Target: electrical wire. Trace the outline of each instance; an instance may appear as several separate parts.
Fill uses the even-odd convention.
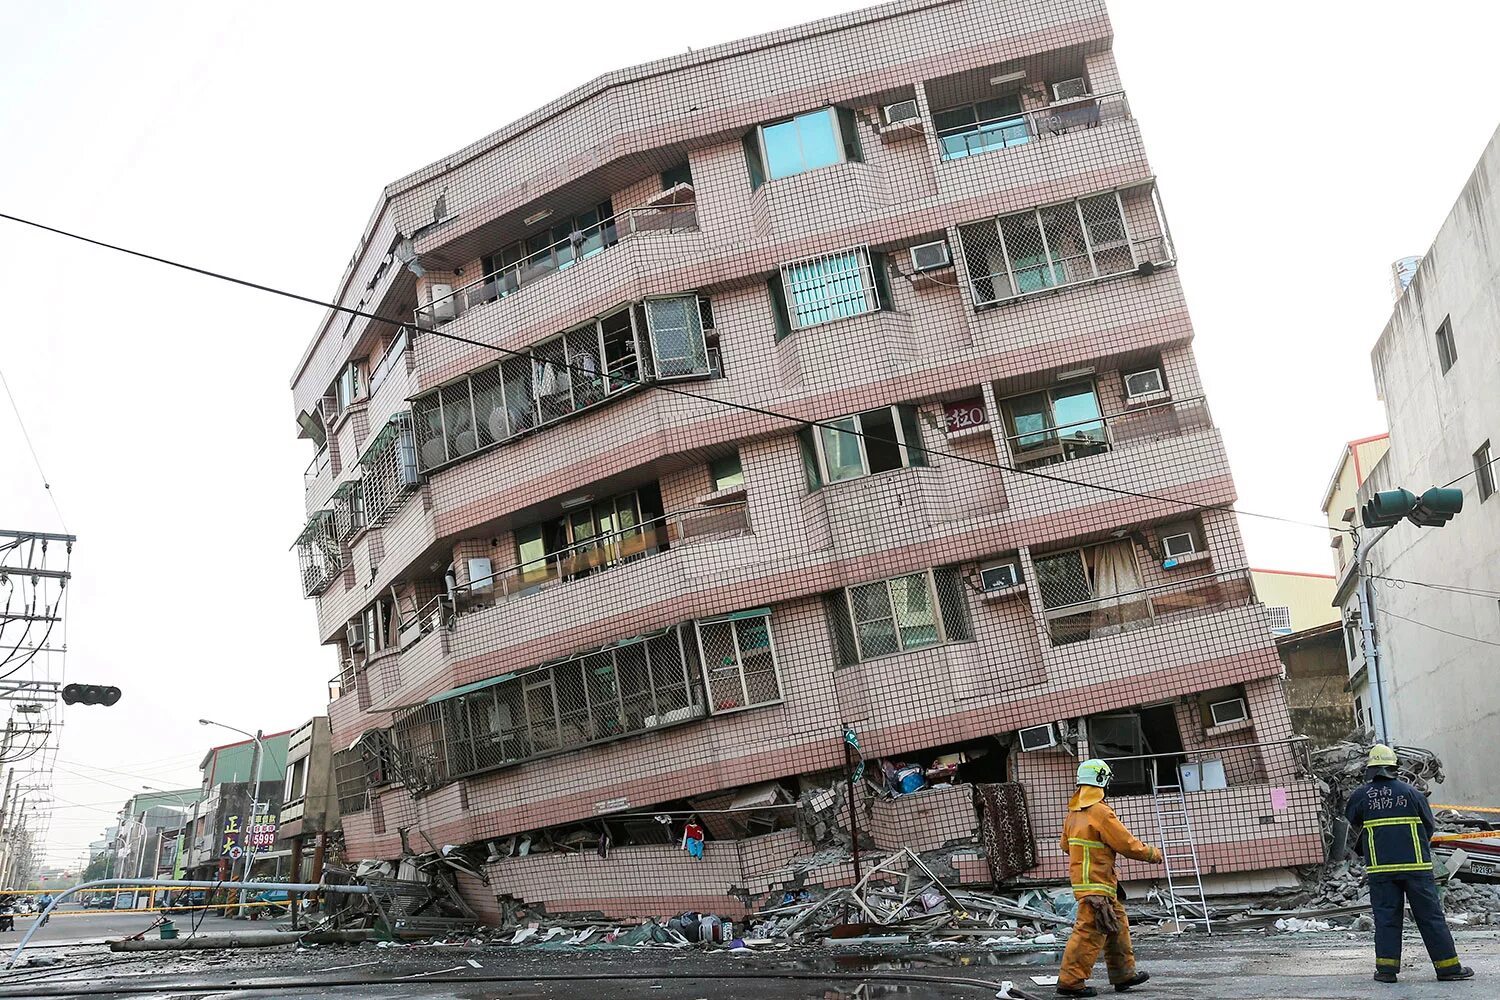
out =
[[[1405,621],[1412,624],[1454,637],[1460,638],[1487,645],[1500,647],[1500,641],[1490,640],[1452,631],[1412,618],[1393,612],[1381,607],[1376,607],[1377,613]]]
[[[55,495],[52,490],[49,479],[44,470],[33,442],[30,436],[16,400],[2,371],[0,371],[0,384],[4,389],[20,427],[22,434],[42,482],[43,488],[56,512],[64,532],[68,531],[66,523]]]
[[[1372,574],[1369,578],[1386,582],[1388,587],[1392,589],[1401,589],[1408,585],[1416,586],[1439,591],[1483,598],[1492,598],[1500,601],[1500,591],[1493,591],[1474,588],[1468,588],[1455,585],[1438,584]]]
[[[1217,511],[1341,533],[1352,529],[1239,509],[1227,504],[1202,504],[1178,498],[1081,481],[918,445],[907,445],[908,449],[1015,475],[1118,495],[1161,502],[1202,512]],[[402,327],[411,325],[402,320],[371,313],[89,237],[0,211],[0,218],[102,248],[345,314]],[[814,420],[749,404],[693,392],[678,386],[640,379],[618,378],[620,382],[641,386],[711,404],[805,426],[817,426],[888,445],[901,445],[899,441],[848,429],[830,422]],[[427,330],[422,333],[514,357],[532,358],[528,352],[501,347],[441,330]],[[562,362],[553,362],[554,367],[591,375],[581,367]]]
[[[1469,471],[1463,474],[1443,486],[1443,488],[1448,488],[1470,477],[1476,475],[1483,469],[1491,469],[1498,462],[1500,462],[1500,456],[1496,456],[1482,465],[1478,465]]]

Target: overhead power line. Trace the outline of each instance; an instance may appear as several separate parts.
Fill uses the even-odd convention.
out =
[[[1179,498],[1077,480],[923,446],[907,445],[908,449],[1015,475],[1122,496],[1156,501],[1198,511],[1217,511],[1346,534],[1353,530],[1276,515],[1242,510],[1226,504],[1202,504]],[[411,325],[404,320],[375,314],[100,240],[0,211],[0,218],[102,248],[338,312],[402,327]],[[707,403],[805,426],[819,426],[886,445],[899,445],[900,441],[761,407],[693,392],[678,386],[621,377],[619,381]],[[510,356],[530,358],[528,352],[511,349],[435,329],[423,333]],[[584,373],[584,368],[554,361],[554,367]]]
[[[27,429],[26,424],[14,395],[2,371],[0,371],[0,385],[4,388],[26,444],[42,482],[42,486],[57,515],[63,531],[68,532],[66,523],[48,477],[43,468],[34,444]]]
[[[1389,588],[1398,589],[1410,585],[1450,593],[1476,597],[1500,600],[1500,591],[1494,591],[1453,585],[1433,583],[1378,575],[1372,575],[1370,578],[1386,582]]]
[[[1491,646],[1500,646],[1500,641],[1489,640],[1462,633],[1451,631],[1420,620],[1401,615],[1383,608],[1376,608],[1378,613],[1402,620],[1420,627],[1451,636]]]
[[[1443,486],[1446,488],[1451,487],[1467,478],[1477,475],[1481,469],[1488,468],[1493,468],[1497,462],[1500,462],[1500,456],[1496,456],[1489,461],[1480,466],[1476,466]]]

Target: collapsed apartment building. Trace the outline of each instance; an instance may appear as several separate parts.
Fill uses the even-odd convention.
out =
[[[329,702],[341,823],[349,858],[397,859],[407,844],[474,847],[489,881],[462,885],[476,911],[498,917],[503,905],[628,917],[699,909],[735,915],[777,898],[853,882],[847,797],[867,851],[917,851],[956,885],[1067,877],[1055,840],[1080,757],[1115,759],[1115,809],[1138,831],[1190,827],[1175,852],[1206,876],[1322,861],[1318,792],[1296,750],[1271,625],[1250,584],[1224,445],[1203,396],[1166,213],[1111,51],[1112,28],[1100,0],[904,0],[607,74],[385,189],[337,293],[344,311],[327,315],[292,378],[298,424],[317,449],[305,476],[308,521],[297,541],[303,587],[340,662]],[[1160,874],[1126,863],[1126,878]]]

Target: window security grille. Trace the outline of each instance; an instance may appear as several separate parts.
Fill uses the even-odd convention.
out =
[[[1292,630],[1291,608],[1287,606],[1267,606],[1266,610],[1270,619],[1270,626],[1273,633],[1280,634],[1289,634]]]
[[[360,491],[366,524],[373,526],[383,524],[392,517],[419,483],[413,434],[412,413],[404,411],[393,416],[373,438],[360,459],[363,470]]]
[[[314,513],[296,542],[299,556],[299,564],[304,596],[315,597],[324,593],[343,568],[342,548],[335,534],[334,517],[332,510],[323,510]]]
[[[960,226],[960,244],[969,274],[969,286],[976,307],[1134,271],[1143,263],[1167,264],[1174,258],[1154,184],[1123,191],[1115,191]]]
[[[967,591],[957,567],[949,566],[860,585],[824,597],[832,640],[840,663],[845,665],[945,643],[967,641],[973,638]]]
[[[784,264],[781,271],[792,328],[802,329],[874,311],[879,308],[879,298],[871,256],[867,248],[862,246],[828,253]]]
[[[340,485],[333,495],[330,506],[334,516],[336,536],[340,542],[346,542],[364,527],[364,513],[362,484],[357,480],[351,480]]]

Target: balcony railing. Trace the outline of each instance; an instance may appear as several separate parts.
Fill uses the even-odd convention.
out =
[[[1205,397],[1200,396],[1148,405],[1110,415],[1104,415],[1044,429],[1009,435],[1005,438],[1016,467],[1024,469],[1062,463],[1208,428],[1212,423]]]
[[[1104,94],[1087,96],[1036,110],[977,123],[973,125],[939,132],[939,142],[943,160],[952,160],[991,151],[1050,139],[1096,127],[1106,122],[1130,118],[1130,110],[1123,90]]]
[[[331,463],[330,448],[325,443],[317,452],[304,473],[304,491],[311,491],[318,483],[319,479],[329,472]]]
[[[533,561],[509,567],[458,589],[455,598],[458,611],[488,607],[603,571],[614,566],[646,558],[676,546],[745,535],[750,531],[745,501],[667,514],[621,531],[595,537]]]
[[[401,363],[408,345],[408,328],[402,327],[395,338],[371,370],[369,382],[369,393],[372,398],[396,366]]]
[[[958,227],[973,303],[985,307],[1027,296],[1099,281],[1134,272],[1144,273],[1175,263],[1175,253],[1154,183],[1093,195]]]
[[[1298,778],[1312,775],[1307,737],[1294,737],[1290,739],[1184,750],[1179,752],[1116,756],[1110,744],[1092,740],[1091,751],[1110,764],[1113,774],[1111,793],[1120,795],[1149,794],[1156,788],[1182,787],[1184,795],[1265,783],[1267,779],[1267,756],[1287,754]]]
[[[548,275],[571,268],[637,234],[656,232],[676,233],[696,231],[698,227],[696,204],[690,203],[629,209],[586,229],[573,232],[569,237],[439,297],[415,310],[415,319],[418,329],[430,329],[457,318],[472,308],[503,298]]]
[[[1090,640],[1150,626],[1177,617],[1224,610],[1254,604],[1255,598],[1248,570],[1239,569],[1197,576],[1189,579],[1109,595],[1095,594],[1088,599],[1045,607],[1045,617],[1053,646]],[[1042,595],[1044,606],[1050,603],[1045,591]]]

